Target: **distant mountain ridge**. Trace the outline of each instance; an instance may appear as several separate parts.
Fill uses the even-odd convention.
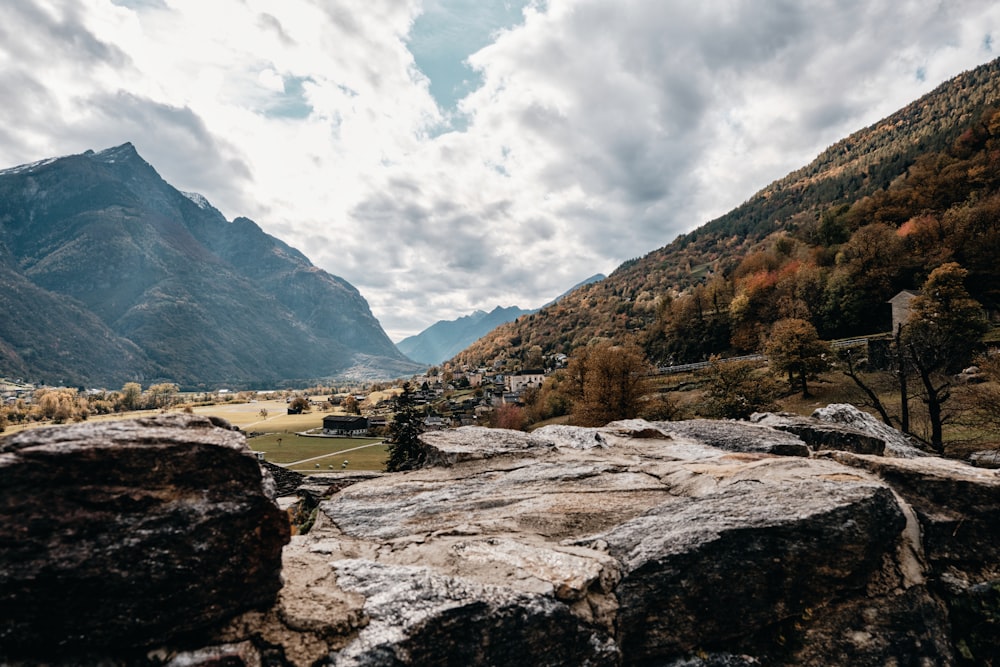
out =
[[[393,378],[419,369],[393,346],[360,293],[346,281],[314,266],[301,252],[265,233],[247,217],[229,221],[202,196],[173,189],[128,143],[107,150],[51,159],[0,171],[0,307],[0,375],[25,377],[52,384],[115,386],[127,381],[173,381],[184,387],[249,386],[359,374]]]
[[[532,312],[515,306],[505,308],[498,306],[489,312],[478,310],[468,315],[450,321],[440,320],[420,333],[397,342],[397,348],[410,359],[430,365],[437,365],[453,357],[479,338],[500,325]]]
[[[430,365],[437,365],[454,357],[476,341],[500,325],[513,321],[522,316],[538,312],[539,309],[527,310],[515,306],[503,307],[498,306],[488,313],[479,309],[468,315],[452,320],[440,320],[420,333],[406,338],[397,343],[397,348],[410,359]],[[543,308],[555,303],[576,289],[584,285],[605,279],[604,274],[597,274],[582,281],[548,303]]]

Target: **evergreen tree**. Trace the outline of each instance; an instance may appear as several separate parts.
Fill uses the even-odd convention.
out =
[[[421,416],[414,403],[412,386],[408,383],[404,383],[402,392],[394,400],[395,415],[389,427],[388,460],[386,464],[386,470],[392,472],[415,469],[421,466],[425,457],[419,442],[419,435],[424,431]]]

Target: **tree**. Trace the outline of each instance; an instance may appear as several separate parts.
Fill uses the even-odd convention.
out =
[[[730,322],[730,306],[732,299],[732,286],[723,278],[717,277],[706,285],[697,285],[690,292],[673,299],[665,298],[657,308],[657,322],[648,330],[646,348],[652,358],[659,361],[681,363],[704,359],[709,354],[721,352],[727,348],[731,337]]]
[[[987,327],[980,304],[969,295],[964,286],[967,271],[954,261],[942,265],[931,272],[923,287],[921,294],[912,300],[910,316],[902,329],[901,344],[921,383],[923,391],[922,399],[927,407],[931,430],[930,445],[939,453],[943,453],[943,425],[947,418],[943,408],[951,396],[952,381],[950,376],[968,362],[976,345],[980,340]]]
[[[705,375],[707,387],[702,412],[704,416],[733,419],[747,419],[752,413],[774,409],[774,400],[778,393],[778,386],[770,377],[757,372],[755,361],[728,361],[713,359]]]
[[[825,333],[844,334],[856,331],[859,327],[876,325],[872,316],[880,312],[886,300],[898,289],[896,282],[905,258],[904,247],[894,228],[882,223],[874,223],[858,228],[836,256],[836,267],[825,287],[824,303],[818,305],[823,316]]]
[[[532,424],[571,413],[573,402],[573,393],[569,388],[571,383],[566,372],[561,370],[547,376],[541,386],[537,388],[527,388],[522,391],[521,400],[525,403],[524,416],[526,424]]]
[[[523,430],[526,425],[526,419],[525,410],[516,404],[508,403],[504,403],[496,408],[492,414],[491,425],[496,428],[515,430]]]
[[[544,368],[544,359],[542,347],[539,345],[532,345],[528,350],[523,363],[525,369],[540,369]]]
[[[638,415],[642,397],[647,392],[649,367],[641,351],[635,345],[615,346],[608,342],[583,348],[570,362],[569,373],[575,384],[574,422],[582,425],[601,426],[611,421],[633,418]]]
[[[289,404],[289,409],[300,412],[307,413],[311,411],[311,405],[308,399],[300,396],[293,399]]]
[[[863,376],[864,368],[868,365],[868,361],[865,348],[857,346],[844,348],[838,351],[837,357],[840,361],[839,370],[850,379],[867,397],[868,405],[877,411],[884,423],[891,427],[895,427],[886,407],[872,383]]]
[[[684,418],[684,411],[678,403],[670,398],[666,393],[657,393],[648,396],[644,399],[640,410],[639,417],[651,421],[676,421]]]
[[[179,390],[178,385],[173,383],[163,383],[152,385],[147,391],[149,398],[150,407],[157,408],[169,407],[173,401],[173,399]]]
[[[831,351],[828,344],[820,340],[814,326],[805,320],[794,318],[788,318],[775,322],[765,349],[771,371],[779,373],[787,373],[793,388],[796,381],[801,389],[803,398],[809,398],[807,378],[830,368]]]
[[[139,383],[129,382],[124,385],[121,391],[121,396],[120,403],[125,410],[135,410],[141,408],[142,392],[142,388]]]
[[[356,398],[352,395],[349,395],[342,401],[341,406],[347,414],[360,414],[360,407]]]
[[[77,393],[76,389],[43,389],[36,392],[35,397],[36,404],[42,417],[58,423],[62,423],[74,417],[76,412],[76,401]]]
[[[394,400],[394,407],[395,413],[392,421],[389,426],[389,438],[388,451],[389,457],[386,464],[386,470],[392,472],[415,469],[422,465],[424,458],[424,453],[420,445],[419,438],[424,429],[421,417],[415,406],[413,398],[413,391],[411,386],[408,382],[403,385],[403,391]]]

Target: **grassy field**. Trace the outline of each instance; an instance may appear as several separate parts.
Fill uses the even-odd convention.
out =
[[[299,415],[288,415],[286,403],[281,400],[237,404],[223,404],[193,408],[195,413],[224,418],[250,434],[262,434],[247,438],[248,445],[255,451],[265,452],[265,460],[281,464],[296,463],[289,468],[303,472],[338,470],[346,469],[342,462],[348,460],[347,470],[383,470],[387,456],[386,448],[378,438],[328,438],[300,436],[296,434],[322,428],[323,417],[331,412],[314,411]],[[268,411],[266,417],[261,416],[261,409]]]
[[[351,438],[307,437],[296,434],[322,429],[323,416],[335,413],[314,409],[308,413],[288,416],[285,400],[244,403],[224,403],[192,408],[195,414],[220,417],[255,437],[248,437],[247,442],[252,450],[265,452],[265,460],[281,464],[293,463],[289,468],[303,472],[339,470],[383,470],[387,457],[386,447],[378,438]],[[149,410],[90,417],[89,421],[100,421],[135,418],[157,414],[156,410]],[[23,429],[48,425],[47,423],[37,422],[20,425],[9,425],[2,435],[7,435]],[[261,415],[261,410],[266,410],[266,416]]]
[[[339,470],[345,469],[356,470],[383,470],[386,458],[386,448],[379,439],[361,438],[315,438],[273,433],[248,439],[248,444],[253,450],[265,452],[265,459],[271,462],[281,464],[293,464],[290,468],[301,472]],[[343,465],[344,460],[348,461],[348,466]]]

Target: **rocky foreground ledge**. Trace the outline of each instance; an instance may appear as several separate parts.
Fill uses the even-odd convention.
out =
[[[203,420],[179,417],[28,432],[0,441],[0,616],[15,621],[0,630],[0,654],[7,662],[298,665],[953,665],[1000,663],[1000,479],[997,472],[925,455],[897,433],[848,406],[832,406],[811,419],[770,414],[748,422],[617,422],[602,428],[546,427],[531,434],[471,427],[423,435],[429,465],[418,471],[380,476],[340,488],[319,502],[309,534],[294,536],[283,551],[279,591],[276,554],[288,531],[260,490],[268,487],[238,435]],[[62,598],[51,594],[52,582],[62,582]]]

